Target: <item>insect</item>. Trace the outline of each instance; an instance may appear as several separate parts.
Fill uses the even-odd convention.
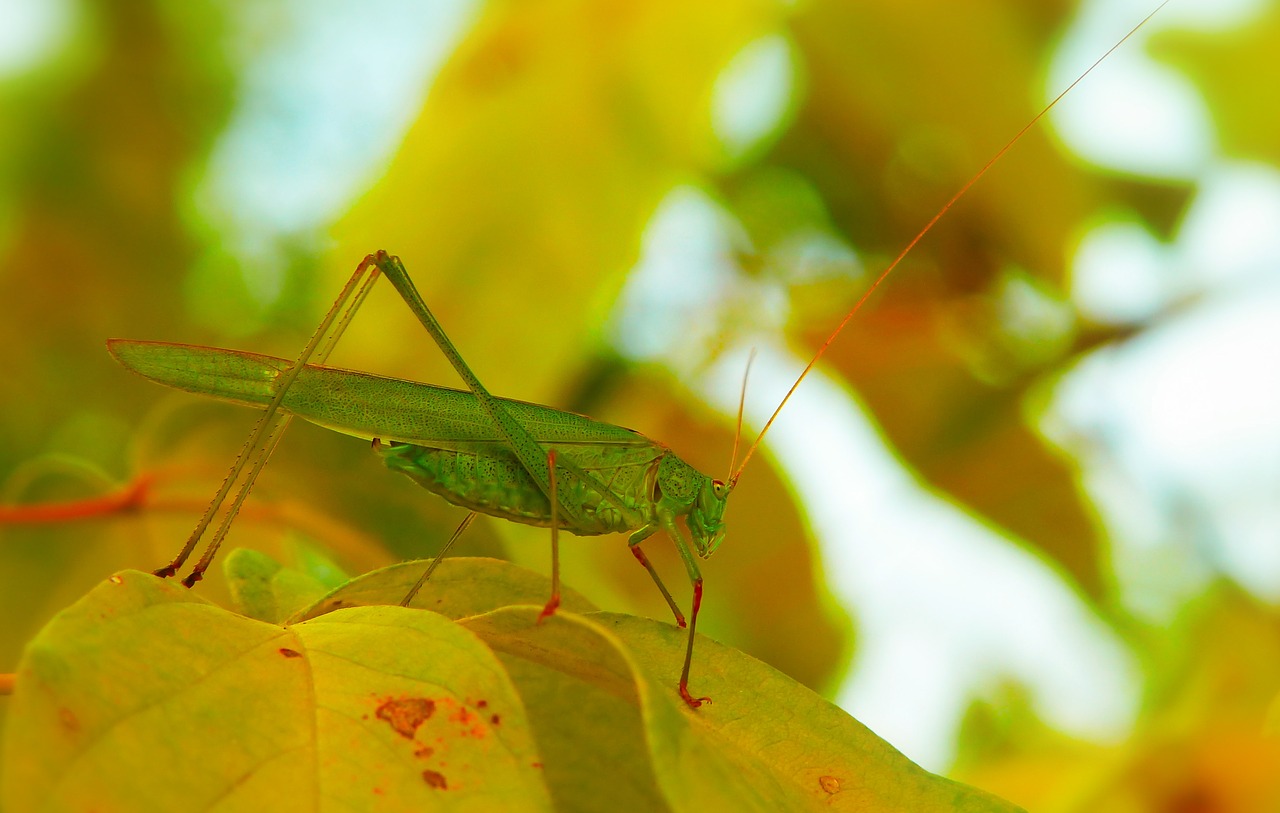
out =
[[[655,582],[687,637],[678,690],[685,703],[696,709],[710,698],[693,696],[688,687],[703,583],[697,560],[712,555],[725,538],[725,506],[748,461],[792,395],[855,314],[912,249],[988,169],[1093,68],[1089,69],[1019,132],[939,210],[874,281],[814,355],[738,463],[736,449],[728,478],[721,480],[700,473],[665,446],[634,431],[542,405],[495,397],[472,371],[423,300],[400,259],[381,250],[365,257],[296,361],[220,348],[111,339],[109,349],[123,365],[151,380],[191,392],[265,409],[228,475],[178,556],[155,574],[174,576],[184,565],[251,459],[252,465],[211,541],[184,583],[192,587],[210,565],[233,520],[293,416],[367,440],[386,465],[470,512],[406,600],[405,604],[478,512],[550,529],[552,542],[552,593],[539,619],[554,613],[559,603],[558,531],[565,530],[580,536],[629,532],[629,549]],[[385,275],[465,383],[466,391],[418,383],[325,366],[326,360],[379,276]],[[672,539],[684,564],[693,591],[688,621],[642,550],[642,544],[660,529]],[[683,517],[688,534],[676,522]]]
[[[365,257],[297,362],[233,350],[174,344],[111,340],[108,348],[123,365],[154,381],[188,391],[267,409],[217,496],[179,556],[156,575],[169,576],[181,568],[252,452],[266,439],[247,480],[200,561],[184,582],[190,587],[203,576],[248,490],[292,415],[338,431],[370,439],[386,465],[471,512],[449,545],[478,512],[553,529],[553,592],[541,615],[551,615],[559,604],[558,531],[563,528],[581,536],[630,531],[629,547],[661,590],[681,626],[690,631],[678,690],[685,701],[696,708],[708,698],[695,698],[686,689],[703,583],[694,554],[676,519],[684,516],[697,557],[710,557],[724,538],[723,512],[732,485],[701,474],[666,447],[633,431],[541,405],[493,397],[470,369],[421,298],[400,259],[381,251]],[[386,276],[469,387],[469,392],[309,364],[313,357],[324,360],[378,276]],[[688,623],[639,545],[660,529],[674,540],[693,586],[693,603]]]

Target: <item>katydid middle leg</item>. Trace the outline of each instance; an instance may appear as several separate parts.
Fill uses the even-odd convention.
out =
[[[686,628],[686,620],[681,610],[662,581],[659,575],[639,545],[655,532],[656,528],[651,525],[641,529],[632,534],[628,541],[629,548],[636,559],[646,570],[663,596],[675,617],[678,627]]]
[[[470,511],[456,529],[446,543],[432,560],[422,575],[401,601],[401,606],[408,607],[416,595],[425,584],[444,557],[457,540],[465,531],[477,516],[477,512]],[[375,450],[378,442],[375,438]]]

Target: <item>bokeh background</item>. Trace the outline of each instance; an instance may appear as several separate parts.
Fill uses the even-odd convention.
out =
[[[745,405],[750,440],[831,328],[936,209],[1050,99],[1153,8],[1146,1],[968,2],[473,0],[90,2],[5,0],[0,4],[0,505],[0,671],[11,671],[39,626],[114,569],[164,564],[188,532],[252,423],[253,413],[162,390],[118,368],[103,347],[114,336],[230,346],[293,357],[357,260],[377,247],[400,254],[458,347],[493,392],[582,412],[644,431],[711,475],[727,475],[746,355],[758,350]],[[938,225],[859,314],[789,405],[733,495],[728,542],[705,567],[704,632],[753,654],[828,696],[926,767],[978,784],[1038,811],[1280,811],[1280,197],[1280,4],[1263,0],[1175,0],[1088,78]],[[295,424],[230,540],[286,558],[320,550],[350,573],[435,552],[462,513],[385,470],[361,441]],[[371,298],[332,363],[452,385],[455,376],[387,286]],[[564,542],[565,580],[603,607],[666,618],[666,607],[618,537]],[[546,533],[482,518],[458,549],[548,570]],[[20,506],[107,498],[145,481],[140,508],[39,524]],[[689,594],[671,545],[656,537],[646,547],[684,604]],[[225,591],[216,575],[200,588],[215,600]]]

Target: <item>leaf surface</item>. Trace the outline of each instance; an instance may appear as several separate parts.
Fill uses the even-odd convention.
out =
[[[285,629],[220,610],[182,588],[136,572],[125,572],[104,583],[50,624],[27,649],[6,735],[4,805],[7,810],[404,810],[478,809],[494,803],[515,811],[550,810],[521,703],[499,662],[472,634],[436,614],[395,607],[351,608]],[[473,710],[480,702],[509,721],[499,732]]]

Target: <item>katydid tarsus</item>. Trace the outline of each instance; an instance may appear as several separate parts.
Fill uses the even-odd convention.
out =
[[[1047,105],[947,201],[865,291],[808,363],[738,463],[736,458],[725,481],[700,473],[663,445],[634,431],[552,408],[493,396],[467,365],[417,291],[400,259],[381,250],[361,262],[297,361],[226,349],[164,343],[111,340],[108,347],[122,364],[148,378],[181,389],[265,410],[215,497],[177,557],[155,574],[170,577],[182,568],[251,459],[252,465],[211,541],[184,583],[191,587],[207,569],[253,483],[293,416],[369,441],[386,465],[470,512],[404,600],[406,605],[478,512],[552,529],[552,593],[538,620],[554,613],[559,603],[558,530],[585,535],[627,532],[630,550],[658,587],[687,636],[678,692],[695,709],[709,698],[692,696],[688,686],[703,585],[696,558],[708,558],[723,541],[725,504],[753,453],[793,393],[858,310],[920,240],[972,186],[1065,95],[1166,3],[1161,4]],[[466,384],[467,390],[440,387],[325,366],[327,358],[378,276],[386,276]],[[660,529],[672,538],[693,588],[688,622],[643,551],[641,544]],[[688,536],[676,521],[683,518]]]

